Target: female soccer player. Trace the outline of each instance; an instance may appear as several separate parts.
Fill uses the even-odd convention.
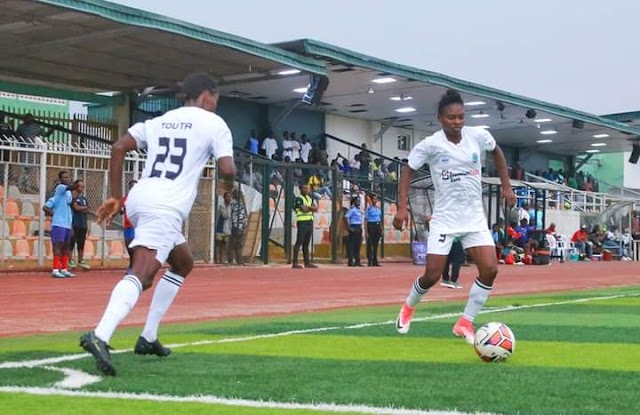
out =
[[[408,297],[402,306],[396,322],[397,333],[405,334],[409,331],[411,319],[417,304],[442,275],[453,241],[458,238],[477,266],[479,275],[470,290],[467,304],[461,317],[453,327],[453,333],[472,344],[474,339],[473,320],[488,299],[497,271],[497,261],[493,239],[488,229],[483,207],[481,176],[481,153],[486,151],[492,153],[502,186],[502,193],[511,207],[515,204],[515,196],[510,185],[506,162],[503,153],[490,133],[482,128],[464,126],[465,113],[463,100],[458,92],[449,89],[442,97],[438,106],[438,119],[443,129],[423,140],[414,147],[409,155],[408,166],[404,167],[401,174],[397,215],[394,219],[394,227],[401,229],[408,219],[407,202],[409,188],[413,172],[428,163],[435,188],[435,204],[430,224],[430,232],[427,244],[427,262],[425,272],[414,281]]]

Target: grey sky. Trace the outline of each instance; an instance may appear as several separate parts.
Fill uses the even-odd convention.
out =
[[[613,0],[585,2],[573,0],[545,0],[529,1],[497,0],[476,1],[378,0],[328,0],[316,1],[294,0],[243,0],[221,1],[187,0],[113,0],[117,2],[267,43],[304,38],[312,38],[396,62],[438,72],[535,98],[598,114],[640,110],[640,80],[637,76],[640,59],[636,46],[640,0]]]

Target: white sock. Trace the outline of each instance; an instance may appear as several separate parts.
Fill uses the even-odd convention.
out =
[[[162,319],[175,299],[184,281],[184,277],[178,275],[168,270],[156,286],[150,307],[145,326],[143,330],[142,335],[147,341],[152,342],[158,339],[158,331],[159,325]]]
[[[469,321],[473,322],[475,317],[482,308],[486,302],[491,292],[492,286],[487,286],[476,279],[469,292],[469,296],[468,301],[463,313],[463,318]]]
[[[109,302],[102,318],[95,330],[95,336],[104,341],[108,344],[116,328],[119,324],[129,313],[135,305],[142,291],[142,285],[137,277],[133,275],[126,275],[113,289]]]
[[[420,286],[419,282],[420,276],[415,279],[409,294],[406,300],[406,304],[411,308],[415,308],[418,303],[419,303],[421,299],[429,290],[428,288],[424,288]]]

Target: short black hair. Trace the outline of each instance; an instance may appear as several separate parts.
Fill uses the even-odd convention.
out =
[[[444,111],[449,105],[456,104],[464,105],[461,95],[456,91],[452,89],[448,89],[445,94],[443,94],[439,102],[438,107],[438,114],[441,115],[445,112]]]
[[[68,171],[64,170],[63,170],[58,173],[58,179],[61,180],[63,175],[66,174],[71,174]]]
[[[353,205],[358,201],[360,201],[360,197],[359,196],[355,196],[351,198],[351,205]]]
[[[214,78],[209,74],[205,72],[197,72],[189,75],[183,80],[182,91],[184,93],[187,100],[197,99],[203,92],[208,91],[215,94],[218,90],[218,85]]]

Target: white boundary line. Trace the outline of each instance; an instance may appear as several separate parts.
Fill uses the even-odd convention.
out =
[[[92,398],[137,400],[159,402],[170,402],[216,404],[220,405],[264,409],[307,410],[322,412],[343,413],[353,413],[379,415],[455,415],[472,414],[467,412],[426,410],[421,410],[398,408],[386,408],[355,404],[349,405],[330,403],[293,403],[257,400],[236,399],[211,396],[180,396],[110,392],[96,392],[74,391],[52,388],[22,387],[0,387],[0,392],[11,393],[26,393],[32,395],[79,397]],[[484,412],[474,412],[475,415],[496,415]]]
[[[332,403],[295,403],[225,398],[213,396],[181,396],[123,393],[119,392],[90,392],[64,389],[68,388],[76,388],[99,381],[101,378],[77,370],[48,366],[53,364],[77,360],[91,356],[88,354],[83,353],[44,359],[0,363],[0,369],[41,367],[64,373],[66,377],[51,388],[7,386],[0,387],[0,392],[9,393],[24,393],[34,395],[79,397],[113,399],[127,399],[160,402],[188,402],[243,407],[294,410],[307,410],[337,413],[354,412],[363,414],[382,415],[461,415],[469,413],[453,411],[416,410],[400,408],[383,408],[364,405],[344,405]],[[343,326],[333,326],[281,332],[262,335],[217,339],[169,345],[174,348],[225,343],[240,342],[302,334],[330,331],[356,329],[395,324],[393,320],[383,322],[365,323]],[[579,303],[640,296],[639,293],[582,298],[563,301],[501,307],[482,310],[480,314],[485,314]],[[457,312],[428,316],[414,319],[414,322],[435,320],[459,316]],[[113,353],[126,353],[132,350],[131,349],[118,351]],[[492,415],[487,413],[474,413],[480,415]]]
[[[226,343],[233,343],[303,334],[342,330],[350,330],[395,324],[395,319],[381,322],[362,323],[344,326],[334,326],[295,330],[259,335],[240,337],[232,337],[213,340],[205,340],[186,343],[179,343],[167,345],[167,347],[178,348]],[[503,312],[570,304],[640,296],[640,293],[632,293],[597,297],[590,297],[554,302],[527,304],[519,306],[506,306],[481,310],[479,314],[489,314]],[[78,360],[92,356],[86,352],[77,354],[65,355],[51,358],[0,363],[0,369],[31,368]],[[412,323],[443,319],[460,316],[460,312],[456,312],[413,318]],[[111,354],[120,354],[130,352],[134,349],[122,349],[111,352]]]

